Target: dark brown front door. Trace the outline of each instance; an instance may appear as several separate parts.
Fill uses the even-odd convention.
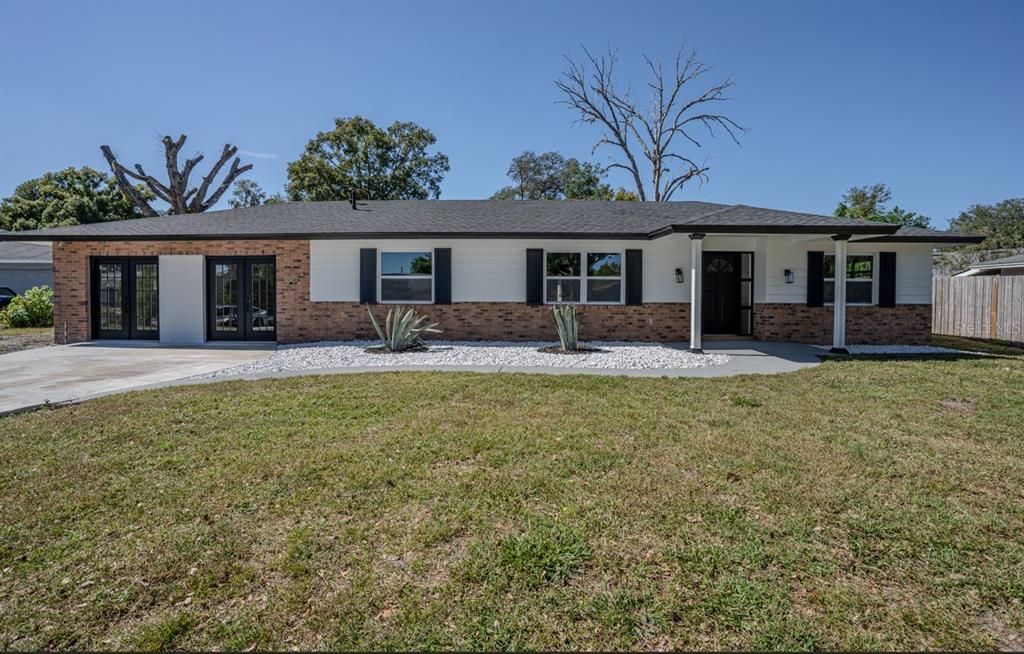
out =
[[[740,330],[740,252],[706,252],[703,256],[702,329],[705,334],[737,334]]]

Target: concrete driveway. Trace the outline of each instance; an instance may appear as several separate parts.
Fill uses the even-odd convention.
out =
[[[127,342],[102,342],[36,348],[0,355],[0,415],[45,404],[74,401],[171,382],[268,357],[274,352],[275,344],[238,346],[226,345],[191,347],[172,347],[151,343]]]

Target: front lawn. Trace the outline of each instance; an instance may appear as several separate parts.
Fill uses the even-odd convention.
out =
[[[1024,637],[1024,358],[909,358],[897,361],[839,360],[788,375],[718,379],[666,379],[436,373],[386,373],[224,383],[135,393],[0,419],[0,648],[677,648],[960,649],[1021,648]]]

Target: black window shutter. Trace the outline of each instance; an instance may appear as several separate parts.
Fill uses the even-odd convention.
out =
[[[543,304],[544,276],[544,258],[543,249],[526,249],[526,303],[536,305]]]
[[[451,248],[434,248],[434,255],[433,269],[434,277],[434,304],[451,304],[452,300],[451,289]]]
[[[643,251],[639,249],[627,249],[625,252],[625,281],[626,285],[625,302],[628,305],[641,305],[643,301],[642,257]]]
[[[376,304],[377,270],[377,252],[375,248],[360,248],[360,303],[365,304]]]
[[[879,287],[878,306],[883,307],[894,307],[896,303],[896,252],[881,252],[879,255]]]
[[[814,307],[820,307],[824,305],[824,251],[807,251],[807,306]]]

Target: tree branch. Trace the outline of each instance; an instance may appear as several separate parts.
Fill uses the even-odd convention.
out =
[[[690,115],[693,110],[702,104],[727,100],[725,93],[734,83],[729,79],[712,86],[688,101],[681,101],[687,86],[712,69],[698,59],[697,50],[677,50],[673,71],[667,74],[663,63],[642,55],[652,78],[646,85],[651,93],[647,111],[640,111],[628,92],[617,92],[614,71],[617,56],[613,50],[598,58],[584,47],[585,61],[579,64],[566,54],[567,68],[555,83],[565,98],[559,101],[579,113],[575,122],[602,125],[607,131],[594,145],[592,152],[603,145],[612,145],[621,152],[625,161],[612,163],[608,168],[620,168],[631,173],[640,199],[667,200],[688,181],[697,178],[704,182],[709,166],[695,164],[691,159],[674,151],[672,145],[675,136],[681,134],[694,148],[702,146],[687,130],[688,125],[702,124],[714,138],[716,126],[723,129],[738,146],[738,133],[748,131],[726,115],[708,112]],[[645,188],[639,164],[633,153],[634,147],[639,149],[650,168],[650,194]],[[688,171],[661,183],[670,171],[669,161],[674,158],[688,165]]]
[[[110,167],[120,189],[135,205],[145,217],[155,217],[160,214],[153,209],[142,195],[128,179],[126,174],[131,173],[119,163],[108,145],[102,145],[101,150]]]

